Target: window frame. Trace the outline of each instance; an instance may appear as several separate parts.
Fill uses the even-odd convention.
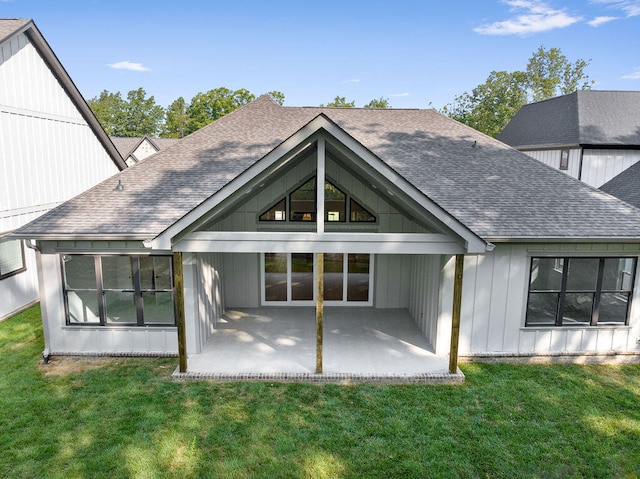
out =
[[[6,242],[10,242],[15,241],[19,243],[20,247],[21,262],[22,266],[20,268],[4,273],[0,270],[0,281],[5,279],[16,275],[24,272],[27,270],[25,254],[24,246],[24,242],[22,240],[4,239],[0,239],[0,243]]]
[[[173,328],[177,327],[175,308],[175,287],[173,275],[174,267],[172,255],[116,254],[67,253],[60,255],[60,266],[65,314],[65,325],[72,327],[128,328],[150,327],[155,328],[169,327]],[[66,256],[74,256],[91,257],[94,261],[95,288],[67,288],[65,261]],[[142,257],[149,258],[169,258],[171,289],[155,288],[151,289],[142,287],[140,261]],[[95,292],[98,302],[98,322],[91,322],[83,323],[70,321],[69,291]],[[132,275],[132,288],[105,288],[104,281],[102,258],[114,258],[121,257],[128,258],[130,262]],[[144,322],[144,293],[171,293],[173,323]],[[119,323],[109,322],[107,316],[107,306],[106,293],[112,293],[122,292],[133,293],[133,297],[136,316],[136,322]]]
[[[528,329],[553,328],[565,328],[572,329],[581,328],[628,327],[635,288],[636,272],[638,265],[638,258],[634,256],[560,256],[551,255],[547,256],[529,256],[529,270],[527,280],[527,300],[525,306],[525,314],[524,327]],[[569,289],[567,285],[571,267],[571,260],[584,259],[598,260],[598,268],[595,280],[595,286],[593,290],[581,289]],[[603,289],[604,264],[606,260],[632,260],[630,286],[628,290],[620,289]],[[556,306],[555,322],[551,324],[530,324],[529,319],[529,307],[532,293],[537,294],[558,294]],[[592,304],[591,319],[588,323],[563,324],[565,309],[566,294],[581,294],[593,294]],[[560,289],[553,289],[537,291],[532,289],[531,280],[534,268],[534,262],[537,259],[555,260],[552,270],[562,275]],[[624,322],[599,322],[600,305],[603,294],[623,294],[628,295],[626,301],[626,311]],[[561,269],[557,267],[560,262],[563,264]]]
[[[282,197],[279,197],[266,208],[258,212],[257,217],[258,224],[315,224],[317,221],[317,187],[318,189],[317,175],[314,174],[305,178]],[[366,225],[377,224],[379,220],[378,215],[371,212],[369,208],[364,206],[363,202],[348,192],[335,181],[327,176],[324,181],[329,184],[345,196],[344,203],[344,219],[336,221],[328,221],[328,211],[325,198],[325,210],[323,222],[330,225],[361,224]],[[291,205],[291,196],[312,179],[315,179],[314,202],[314,209],[312,215],[313,219],[309,220],[297,219],[292,219],[293,211]],[[352,202],[358,205],[361,209],[369,214],[374,219],[365,221],[355,221],[351,219],[352,207]],[[284,201],[284,220],[262,218],[272,209]]]
[[[568,149],[562,149],[560,155],[560,157],[559,170],[564,171],[568,171],[569,167],[570,154],[570,150]]]

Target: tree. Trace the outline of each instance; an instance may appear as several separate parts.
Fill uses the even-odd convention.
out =
[[[183,97],[180,97],[173,102],[172,102],[166,110],[165,117],[165,122],[162,129],[162,136],[166,138],[182,138],[187,134],[187,130],[189,118],[187,111],[187,105]]]
[[[161,106],[157,105],[153,96],[147,98],[145,90],[141,87],[136,90],[133,90],[128,93],[124,111],[125,120],[124,129],[119,136],[131,137],[135,137],[147,135],[153,137],[158,135],[161,126],[164,119],[164,110]]]
[[[91,99],[87,102],[108,135],[122,137],[133,137],[146,135],[156,136],[164,118],[164,109],[156,104],[153,96],[146,98],[146,91],[142,88],[128,92],[127,100],[123,99],[120,92],[112,93],[104,89],[99,96]]]
[[[386,109],[391,108],[391,106],[388,99],[386,98],[381,97],[378,99],[374,99],[364,106],[364,108],[369,109]]]
[[[457,97],[454,104],[445,106],[443,112],[448,116],[490,136],[495,137],[501,132],[504,127],[523,105],[527,103],[527,91],[525,85],[525,73],[519,72],[492,71],[485,82],[473,89],[471,93],[465,93]]]
[[[278,91],[271,91],[267,93],[270,97],[280,105],[282,106],[283,105],[285,100],[285,96],[282,92]]]
[[[497,136],[523,105],[533,101],[540,101],[557,95],[571,93],[579,89],[589,89],[593,83],[584,72],[590,61],[579,59],[572,64],[562,53],[560,49],[554,48],[547,50],[542,46],[529,58],[526,71],[492,71],[486,81],[473,89],[470,93],[466,92],[455,98],[453,103],[447,105],[441,110],[444,114],[493,137]]]
[[[533,101],[541,101],[559,95],[568,94],[580,89],[588,89],[594,84],[584,72],[590,61],[579,59],[574,63],[569,62],[559,48],[551,48],[546,51],[542,45],[530,58],[526,68],[527,84],[532,94]]]
[[[120,92],[112,93],[104,89],[98,97],[94,97],[88,100],[87,103],[102,126],[108,135],[113,136],[119,136],[119,134],[124,128],[124,112],[125,102],[122,98]]]
[[[194,96],[190,104],[187,108],[187,112],[189,119],[187,129],[187,134],[195,131],[238,108],[254,100],[256,96],[245,89],[241,89],[234,91],[222,87],[203,93],[199,93]]]
[[[327,104],[326,107],[343,108],[354,108],[355,106],[355,101],[347,102],[345,97],[336,96],[333,101]],[[319,106],[323,107],[326,105],[322,104]]]

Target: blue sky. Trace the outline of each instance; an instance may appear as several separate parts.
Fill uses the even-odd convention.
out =
[[[640,90],[640,0],[545,0],[375,1],[325,0],[321,2],[265,0],[258,1],[132,0],[0,0],[0,18],[33,18],[86,99],[97,95],[104,89],[125,93],[141,86],[164,107],[181,95],[188,101],[198,92],[224,86],[232,89],[245,88],[256,94],[278,89],[286,95],[285,105],[297,106],[326,104],[339,94],[361,106],[375,98],[387,97],[394,108],[440,108],[462,93],[483,82],[492,70],[523,70],[529,57],[540,46],[560,48],[569,60],[592,59],[587,71],[596,84],[593,88],[607,90]]]

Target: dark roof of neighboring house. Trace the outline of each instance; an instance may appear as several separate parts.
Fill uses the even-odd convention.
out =
[[[116,147],[123,158],[128,158],[146,138],[149,141],[156,147],[157,151],[164,149],[180,140],[177,138],[153,138],[145,136],[141,137],[113,137],[112,135],[111,140]]]
[[[0,19],[0,47],[6,42],[23,32],[38,51],[40,55],[96,136],[117,167],[121,170],[128,167],[89,107],[74,83],[34,23],[32,19]]]
[[[640,238],[640,211],[619,200],[549,167],[498,141],[431,110],[355,109],[280,106],[265,95],[253,102],[225,116],[142,162],[67,202],[19,230],[16,235],[36,237],[99,235],[138,238],[155,238],[319,116],[324,116],[409,182],[420,192],[484,240],[518,238],[533,239]],[[119,180],[125,187],[124,191],[113,191]]]
[[[625,170],[600,187],[600,189],[640,209],[640,163],[637,163]]]
[[[584,90],[523,106],[496,138],[516,148],[567,146],[640,146],[640,91],[609,91]]]

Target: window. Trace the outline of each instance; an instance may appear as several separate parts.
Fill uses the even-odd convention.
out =
[[[532,258],[526,320],[526,326],[576,326],[625,325],[628,321],[629,306],[631,302],[636,258],[601,258],[585,257],[583,258]]]
[[[564,148],[561,152],[560,164],[559,169],[562,170],[568,170],[569,160],[569,150],[565,149]]]
[[[281,199],[274,205],[259,215],[259,221],[263,222],[278,221],[303,222],[316,222],[316,177],[314,176],[297,188],[286,197]],[[325,222],[376,222],[376,217],[346,193],[329,181],[325,181],[325,189],[324,193],[325,201]]]
[[[26,270],[23,244],[21,240],[4,240],[0,242],[0,280],[22,272]]]
[[[66,324],[71,325],[136,326],[175,326],[172,262],[172,256],[116,256],[66,255],[62,258],[66,315]]]
[[[265,253],[263,257],[263,304],[279,303],[284,304],[306,304],[311,305],[315,298],[315,287],[316,255],[312,253]],[[368,305],[372,304],[370,293],[372,289],[372,268],[371,255],[366,254],[324,253],[324,300],[330,305],[353,303]]]

